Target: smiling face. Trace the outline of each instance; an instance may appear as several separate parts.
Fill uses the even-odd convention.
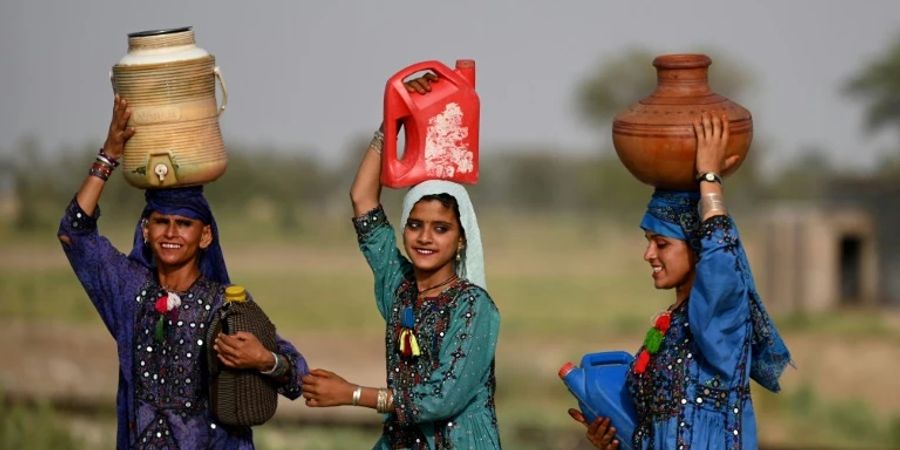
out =
[[[164,271],[181,267],[188,264],[197,264],[199,250],[207,248],[212,243],[212,234],[211,227],[198,220],[176,215],[166,215],[153,211],[146,220],[143,229],[143,235],[154,256],[158,268]]]
[[[454,262],[457,252],[463,249],[465,242],[460,224],[456,214],[452,208],[445,206],[440,200],[421,200],[414,205],[405,224],[403,233],[404,249],[416,270],[430,273],[445,272],[447,277],[451,276],[455,268]]]
[[[644,231],[648,244],[643,256],[645,261],[649,263],[651,267],[654,284],[657,289],[669,289],[679,287],[693,281],[695,263],[694,254],[685,241],[656,234],[649,231]]]

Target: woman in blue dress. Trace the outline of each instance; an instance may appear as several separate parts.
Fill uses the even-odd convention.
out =
[[[384,135],[378,131],[362,161],[351,189],[355,226],[360,247],[374,274],[376,306],[386,323],[387,388],[362,387],[348,382],[332,372],[315,368],[303,381],[303,394],[310,407],[350,405],[372,408],[386,415],[382,435],[374,449],[500,449],[494,402],[494,356],[499,328],[499,313],[486,290],[480,234],[472,205],[464,188],[456,183],[430,180],[413,187],[404,198],[402,222],[403,246],[408,259],[397,248],[394,232],[380,204],[381,149]],[[430,74],[406,83],[411,95],[426,95],[436,78]]]
[[[685,192],[656,189],[641,224],[648,242],[643,258],[650,264],[655,288],[675,290],[675,303],[657,317],[629,372],[626,382],[636,408],[636,427],[632,442],[635,449],[757,449],[756,421],[750,395],[750,378],[773,392],[779,391],[779,377],[790,360],[790,354],[765,310],[757,293],[748,262],[734,222],[725,209],[721,177],[728,137],[728,121],[705,113],[694,126],[697,139],[696,166],[700,191]],[[570,415],[588,427],[587,438],[598,448],[612,450],[620,446],[608,418],[598,418],[588,425],[579,410],[569,410]]]

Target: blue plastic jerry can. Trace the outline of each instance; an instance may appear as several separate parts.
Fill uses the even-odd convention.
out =
[[[616,436],[620,443],[620,449],[632,450],[632,436],[635,429],[636,415],[632,398],[625,385],[626,376],[634,358],[631,354],[621,351],[588,353],[581,360],[581,367],[576,367],[571,361],[563,365],[559,372],[560,378],[578,401],[580,409],[589,424],[599,417],[609,417],[616,430]]]

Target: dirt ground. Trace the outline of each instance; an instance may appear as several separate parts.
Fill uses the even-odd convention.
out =
[[[117,363],[113,341],[104,328],[54,323],[37,324],[14,320],[0,320],[0,385],[10,395],[73,401],[113,401],[117,379]],[[797,369],[789,368],[782,381],[786,390],[805,384],[833,399],[857,399],[865,402],[878,414],[896,414],[900,409],[900,371],[900,349],[893,340],[832,338],[828,336],[788,335],[787,339],[795,359]],[[320,332],[307,334],[286,332],[285,336],[297,344],[313,366],[327,368],[365,385],[382,385],[384,380],[383,337],[379,335],[331,335]],[[500,343],[498,351],[498,365],[507,371],[520,369],[540,374],[554,374],[563,359],[577,351],[571,342],[530,341],[523,338]],[[279,408],[279,413],[302,416],[310,411],[298,402],[289,403]],[[342,415],[355,413],[351,408],[338,408],[325,413]],[[628,341],[622,341],[621,345],[626,348]]]

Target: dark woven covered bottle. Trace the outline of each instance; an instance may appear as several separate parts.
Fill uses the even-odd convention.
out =
[[[210,346],[207,354],[210,378],[210,404],[213,415],[222,423],[227,425],[252,426],[264,423],[274,415],[277,407],[277,390],[272,380],[253,369],[234,369],[226,367],[219,361],[215,350]],[[275,351],[276,339],[275,327],[259,306],[249,299],[243,287],[232,284],[225,291],[226,302],[214,316],[208,331],[208,341],[213,342],[219,333],[232,334],[242,330],[254,334],[268,351]]]

